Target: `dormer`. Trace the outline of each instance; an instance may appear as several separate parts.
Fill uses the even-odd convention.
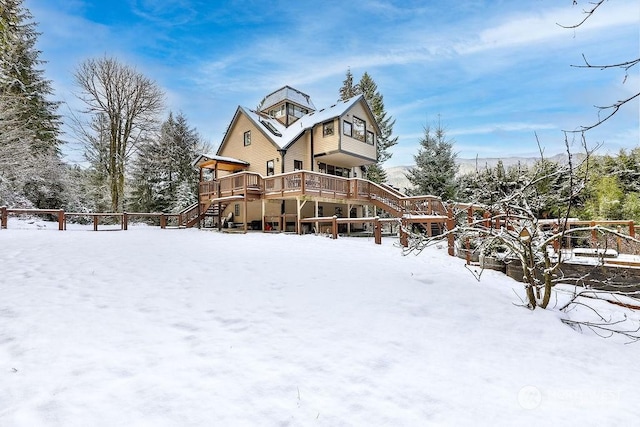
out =
[[[315,107],[308,95],[289,86],[285,86],[264,97],[259,110],[264,114],[276,119],[287,127],[305,115],[315,111]]]

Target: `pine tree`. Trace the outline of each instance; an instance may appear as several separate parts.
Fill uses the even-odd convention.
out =
[[[342,86],[339,91],[339,97],[338,101],[345,101],[357,95],[356,89],[353,83],[353,76],[349,68],[346,73],[345,79]]]
[[[50,81],[44,78],[44,71],[40,68],[44,63],[39,57],[40,53],[35,46],[39,34],[36,30],[36,23],[32,21],[33,17],[27,9],[22,6],[22,0],[0,0],[0,83],[0,96],[16,96],[20,98],[20,107],[15,110],[21,126],[32,134],[31,149],[37,154],[57,149],[60,143],[59,138],[60,117],[57,113],[58,103],[47,99],[53,92]]]
[[[130,206],[131,210],[147,212],[161,211],[168,212],[176,212],[195,202],[198,186],[198,175],[191,163],[198,153],[206,149],[195,129],[190,128],[184,115],[180,112],[175,118],[171,112],[168,117],[162,125],[158,136],[145,142],[140,146],[138,155],[134,164],[133,177],[134,181]]]
[[[34,48],[39,34],[30,12],[22,6],[22,0],[0,0],[0,195],[2,204],[19,205],[41,208],[60,208],[65,204],[68,179],[66,167],[60,160],[59,150],[60,117],[57,113],[58,103],[47,99],[53,93],[50,81],[45,79],[43,70],[39,68],[44,62],[39,59],[40,52]]]
[[[391,158],[392,154],[389,150],[392,146],[396,145],[398,141],[398,137],[392,137],[393,129],[395,122],[391,117],[387,117],[382,94],[378,91],[377,84],[366,71],[357,85],[353,86],[353,76],[349,68],[346,74],[346,77],[340,90],[340,100],[346,100],[358,95],[362,94],[370,107],[380,131],[376,143],[376,163],[367,167],[366,178],[374,182],[381,183],[385,182],[387,178],[386,172],[382,166],[384,162]]]
[[[456,195],[456,183],[455,178],[458,168],[455,162],[456,155],[453,151],[453,140],[447,140],[444,129],[439,122],[437,128],[433,132],[429,126],[424,127],[424,135],[420,142],[420,149],[414,157],[416,165],[407,172],[406,176],[414,187],[408,193],[415,195],[434,195],[446,200],[454,199]]]

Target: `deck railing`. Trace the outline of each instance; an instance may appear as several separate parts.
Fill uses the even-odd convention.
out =
[[[261,195],[268,199],[301,196],[305,195],[338,200],[346,199],[371,202],[381,208],[389,211],[397,216],[408,214],[446,215],[446,210],[440,198],[433,196],[425,196],[409,197],[390,187],[359,178],[348,178],[307,171],[296,171],[287,173],[264,177],[258,174],[249,172],[242,172],[222,177],[215,181],[200,182],[200,197],[201,203],[213,199],[238,195],[244,195],[250,192]]]

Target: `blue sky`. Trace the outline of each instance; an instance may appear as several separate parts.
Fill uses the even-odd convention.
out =
[[[455,143],[453,148],[461,158],[537,155],[536,131],[547,156],[565,151],[562,129],[573,129],[597,121],[596,105],[607,105],[639,91],[640,71],[636,66],[625,80],[624,71],[571,68],[570,64],[582,64],[582,53],[594,64],[616,62],[637,58],[640,50],[640,3],[636,0],[608,0],[585,25],[575,30],[561,29],[556,23],[571,25],[582,19],[587,2],[582,0],[574,7],[571,0],[448,0],[278,1],[241,0],[223,1],[195,0],[24,0],[42,32],[38,42],[47,78],[52,79],[56,99],[63,101],[62,115],[83,108],[74,94],[73,72],[80,62],[90,57],[113,56],[153,78],[167,93],[167,111],[182,111],[206,141],[217,147],[238,105],[254,108],[263,96],[287,84],[309,94],[318,109],[334,103],[348,68],[357,80],[366,70],[377,83],[389,115],[396,120],[394,133],[400,140],[386,166],[411,165],[424,127],[440,120]],[[600,153],[615,153],[621,148],[631,148],[639,145],[639,99],[587,135],[590,144],[603,143]],[[82,150],[70,134],[64,152],[70,162],[80,161]]]

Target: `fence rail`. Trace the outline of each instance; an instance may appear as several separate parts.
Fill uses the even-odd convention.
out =
[[[183,214],[128,212],[119,213],[111,212],[102,212],[98,213],[92,212],[66,212],[61,209],[15,209],[4,207],[0,207],[0,229],[6,229],[8,226],[8,219],[9,215],[48,215],[53,216],[57,219],[58,225],[58,229],[62,231],[67,229],[67,220],[72,217],[91,218],[94,232],[99,230],[100,219],[105,218],[116,218],[121,230],[127,230],[130,218],[158,218],[160,228],[165,229],[172,222],[176,227],[180,226]]]

